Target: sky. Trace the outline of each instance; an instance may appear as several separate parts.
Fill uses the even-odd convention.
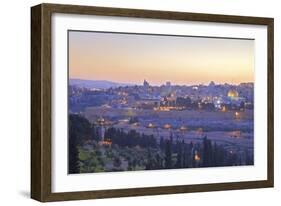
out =
[[[254,40],[198,37],[153,35],[114,33],[75,31],[69,31],[69,78],[74,78],[92,80],[107,80],[121,83],[142,84],[145,78],[152,85],[161,85],[168,81],[174,84],[180,85],[207,84],[211,81],[218,83],[223,83],[238,84],[242,82],[254,82]]]

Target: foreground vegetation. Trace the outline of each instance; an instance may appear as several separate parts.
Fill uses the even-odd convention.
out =
[[[91,124],[86,118],[78,115],[69,115],[69,124],[69,173],[83,173],[102,172],[125,171],[148,170],[205,167],[226,166],[241,165],[249,165],[253,164],[253,160],[246,149],[238,153],[226,150],[222,145],[218,145],[205,137],[198,143],[186,143],[182,140],[175,140],[172,135],[169,139],[162,139],[158,140],[152,135],[148,135],[140,134],[133,130],[129,132],[125,132],[121,129],[111,128],[107,129],[105,133],[106,140],[102,143],[96,126]]]

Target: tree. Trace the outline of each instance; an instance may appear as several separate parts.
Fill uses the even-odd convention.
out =
[[[122,163],[119,157],[115,157],[113,161],[113,162],[114,167],[118,167],[117,168],[121,166]]]
[[[218,156],[217,158],[218,154],[218,148],[216,142],[214,143],[213,156],[213,166],[218,166]]]
[[[80,115],[72,114],[70,114],[69,117],[69,130],[70,134],[75,134],[76,136],[77,144],[81,145],[85,141],[92,139],[93,139],[94,134],[94,130],[91,125],[91,124],[87,119]]]
[[[208,140],[206,136],[203,139],[203,165],[201,166],[206,167],[214,166],[211,164],[213,164],[212,159],[213,153],[212,144],[210,140]]]
[[[176,168],[182,168],[183,166],[183,150],[184,142],[182,139],[182,142],[179,142],[178,140],[177,145],[177,157]]]
[[[133,147],[138,145],[141,147],[145,148],[152,147],[150,148],[155,148],[157,147],[157,143],[156,138],[152,135],[147,135],[136,132],[136,130],[131,130],[127,133],[122,130],[113,128],[108,128],[105,134],[108,139],[112,141],[112,143],[124,147],[128,146],[129,147]]]
[[[165,168],[168,169],[172,168],[172,153],[171,142],[170,140],[166,140],[165,151]]]
[[[189,157],[188,152],[188,145],[184,143],[183,148],[183,161],[182,159],[183,164],[183,168],[189,167],[188,166],[188,161]]]
[[[156,165],[157,163],[156,169],[162,169],[163,168],[162,159],[160,155],[159,154],[158,152],[156,155]]]
[[[165,145],[164,138],[161,136],[159,145],[161,150],[164,151],[165,149]]]
[[[83,145],[84,141],[91,139],[93,135],[93,130],[91,126],[91,125],[87,119],[79,115],[76,115],[73,114],[69,115],[69,129],[68,150],[68,172],[72,174],[74,173],[78,173],[80,172],[79,159],[79,155],[78,146]]]
[[[80,172],[79,163],[79,159],[78,154],[79,156],[77,145],[77,138],[75,134],[71,134],[69,138],[68,145],[69,156],[68,161],[68,172],[71,174],[79,173]]]
[[[149,170],[154,169],[153,166],[154,168],[152,156],[150,148],[148,150],[147,161],[146,166],[146,170]]]

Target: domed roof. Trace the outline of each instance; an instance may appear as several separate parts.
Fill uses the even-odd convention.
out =
[[[231,98],[239,97],[239,94],[236,90],[232,89],[230,91],[229,89],[227,96]]]

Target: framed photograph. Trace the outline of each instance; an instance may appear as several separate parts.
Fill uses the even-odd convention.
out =
[[[274,152],[273,133],[274,108],[273,71],[273,18],[237,16],[161,11],[50,4],[41,4],[31,8],[31,129],[31,197],[42,202],[99,198],[227,190],[273,187],[274,172],[273,157]]]

